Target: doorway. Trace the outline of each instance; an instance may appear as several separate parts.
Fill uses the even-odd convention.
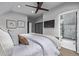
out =
[[[77,11],[71,11],[73,12],[70,11],[65,13],[64,13],[59,16],[60,18],[60,32],[61,42],[61,46],[70,50],[77,51]]]
[[[35,23],[35,33],[42,34],[43,34],[43,22],[38,22],[40,23]]]

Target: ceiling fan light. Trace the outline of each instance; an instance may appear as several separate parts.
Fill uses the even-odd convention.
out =
[[[17,5],[18,8],[22,7],[20,6],[22,5]]]
[[[31,12],[34,13],[34,11]]]

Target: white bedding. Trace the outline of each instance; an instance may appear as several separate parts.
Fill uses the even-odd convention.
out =
[[[43,52],[40,46],[40,45],[37,44],[29,40],[29,45],[18,45],[16,46],[12,49],[8,51],[10,56],[43,56]]]
[[[0,51],[1,49],[0,55],[4,55],[15,56],[44,56],[42,55],[47,56],[58,56],[60,54],[57,48],[56,47],[56,43],[55,45],[56,41],[54,44],[54,40],[55,38],[51,38],[51,39],[53,39],[53,42],[52,40],[51,42],[50,37],[48,37],[43,35],[35,34],[20,34],[26,37],[28,37],[29,45],[20,45],[14,46],[11,38],[8,33],[7,33],[4,31],[0,30],[1,35],[0,36],[1,40],[0,38]],[[5,37],[4,38],[4,36],[5,36]],[[6,41],[6,39],[7,39],[7,40]]]
[[[28,38],[33,40],[39,43],[43,46],[44,50],[44,55],[47,56],[58,56],[60,53],[56,47],[56,46],[51,40],[44,36],[35,34],[24,34],[24,36],[28,36]]]
[[[35,34],[21,34],[24,36],[28,37],[29,41],[29,45],[19,45],[14,47],[13,49],[9,50],[9,55],[14,56],[44,56],[42,55],[47,56],[58,56],[60,53],[56,47],[56,45],[48,38],[44,36]]]

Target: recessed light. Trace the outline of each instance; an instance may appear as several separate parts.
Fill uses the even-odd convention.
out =
[[[31,12],[34,13],[34,11]]]
[[[22,6],[20,5],[16,6],[19,8]]]

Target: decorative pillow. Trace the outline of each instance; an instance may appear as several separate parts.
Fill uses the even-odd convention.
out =
[[[10,36],[8,33],[0,29],[0,48],[1,46],[0,51],[3,51],[3,53],[0,52],[0,54],[8,55],[6,54],[8,53],[6,53],[9,49],[14,47],[14,45]]]
[[[19,35],[18,36],[19,40],[19,44],[28,45],[29,45],[28,39],[26,37]]]

